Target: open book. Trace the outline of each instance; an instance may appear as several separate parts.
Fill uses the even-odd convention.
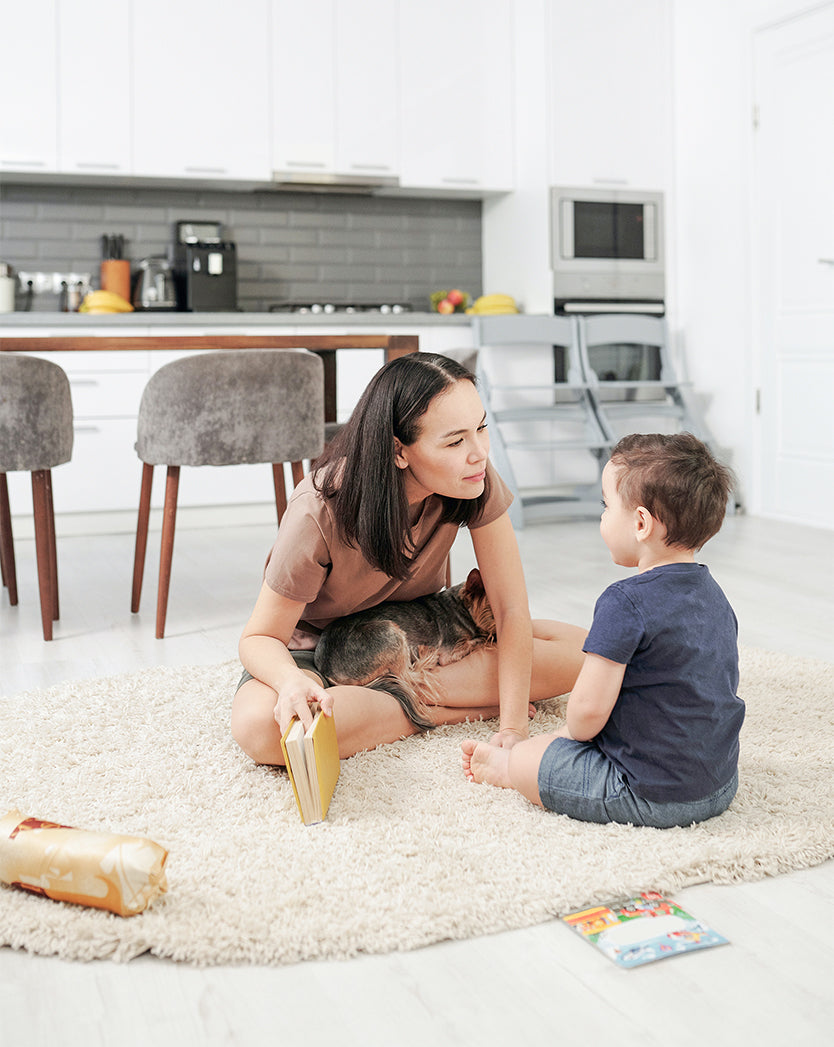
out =
[[[305,732],[300,720],[294,717],[281,740],[281,744],[294,794],[303,822],[307,825],[324,820],[340,773],[340,763],[334,719],[319,711],[315,716],[309,729]]]
[[[727,943],[727,939],[690,914],[670,899],[656,892],[647,891],[624,902],[597,906],[563,916],[562,920],[621,967],[633,967],[686,952]]]

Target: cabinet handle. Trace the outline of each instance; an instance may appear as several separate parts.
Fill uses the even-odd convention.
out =
[[[122,165],[117,163],[103,162],[77,162],[75,165],[76,168],[84,170],[97,170],[118,171],[122,169]]]
[[[820,258],[818,260],[819,264],[830,265],[834,266],[834,258]]]
[[[0,161],[4,166],[13,167],[46,167],[47,165],[45,161],[37,160],[14,160],[4,159]]]
[[[350,165],[352,170],[365,171],[371,171],[384,172],[392,170],[391,166],[386,164],[371,164],[355,163]]]
[[[74,432],[78,434],[95,433],[101,432],[100,427],[93,425],[74,425]]]
[[[70,384],[73,386],[97,386],[101,383],[96,379],[70,378]]]
[[[446,184],[455,185],[469,185],[476,186],[480,184],[480,179],[476,178],[460,177],[442,177],[441,181]]]
[[[324,162],[318,161],[307,161],[291,160],[292,159],[286,161],[287,167],[304,168],[308,168],[327,169],[329,165]]]
[[[223,167],[199,166],[187,166],[183,169],[189,173],[216,174],[223,174],[227,173],[227,169]]]

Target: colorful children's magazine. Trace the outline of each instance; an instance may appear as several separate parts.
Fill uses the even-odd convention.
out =
[[[728,940],[682,909],[673,901],[655,892],[645,892],[621,904],[601,905],[562,916],[563,921],[601,950],[618,965],[630,968],[689,951],[727,944]]]

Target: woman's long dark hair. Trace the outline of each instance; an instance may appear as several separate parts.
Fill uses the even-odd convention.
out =
[[[363,393],[350,418],[317,461],[313,482],[322,495],[331,500],[336,523],[346,544],[357,546],[369,563],[391,577],[403,580],[409,575],[413,550],[410,535],[409,510],[406,496],[404,471],[396,465],[395,438],[408,447],[420,436],[420,420],[434,399],[459,381],[467,380],[475,384],[475,375],[460,363],[439,354],[415,353],[390,361],[376,374]],[[465,526],[476,520],[488,495],[488,480],[483,493],[477,499],[444,499],[443,521]]]

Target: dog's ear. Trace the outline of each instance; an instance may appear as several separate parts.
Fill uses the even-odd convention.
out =
[[[464,584],[464,594],[471,599],[474,599],[485,594],[485,590],[480,572],[477,568],[473,568],[470,572]]]

